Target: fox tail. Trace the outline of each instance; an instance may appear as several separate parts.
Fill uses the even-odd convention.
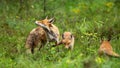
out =
[[[109,55],[115,57],[120,57],[120,55],[112,51],[108,52],[107,51],[107,55]]]

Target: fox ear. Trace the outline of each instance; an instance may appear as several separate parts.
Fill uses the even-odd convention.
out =
[[[109,42],[111,39],[108,39]]]
[[[104,42],[103,41],[103,37],[100,38],[100,43]]]
[[[53,23],[54,22],[54,18],[50,18],[52,19],[49,19],[49,23]]]
[[[48,19],[48,17],[47,15],[45,19]]]

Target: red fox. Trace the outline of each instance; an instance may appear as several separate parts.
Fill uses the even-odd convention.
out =
[[[46,17],[46,19],[39,21],[34,22],[38,25],[41,24],[43,25],[41,27],[41,25],[36,28],[33,29],[28,36],[26,42],[25,46],[27,49],[27,51],[31,51],[29,52],[34,53],[34,48],[38,46],[39,45],[40,45],[39,49],[43,46],[48,42],[51,41],[55,41],[56,43],[56,45],[59,41],[59,32],[58,28],[54,25],[52,24],[53,20],[53,18],[51,19],[47,19]]]
[[[113,51],[112,47],[109,41],[107,40],[103,40],[101,45],[100,46],[99,51],[99,55],[104,54],[111,56],[118,57],[120,57],[120,55],[119,55]]]
[[[73,50],[74,44],[74,37],[71,32],[64,32],[62,35],[62,40],[56,45],[64,44],[65,46],[65,48]]]

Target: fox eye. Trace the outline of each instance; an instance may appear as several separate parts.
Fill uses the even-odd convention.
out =
[[[49,24],[49,27],[52,27],[52,24]]]
[[[38,21],[38,23],[43,23],[43,21]]]

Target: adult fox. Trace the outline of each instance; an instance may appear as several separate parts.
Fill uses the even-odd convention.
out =
[[[38,46],[39,44],[39,49],[43,46],[48,42],[53,41],[55,41],[56,45],[59,41],[59,32],[58,28],[54,25],[52,24],[54,20],[53,18],[49,19],[45,18],[44,20],[36,21],[35,23],[40,26],[38,26],[38,27],[33,29],[28,36],[26,42],[25,47],[28,49],[26,50],[32,53],[34,53],[34,48]]]
[[[64,32],[62,35],[62,40],[55,46],[62,44],[66,45],[65,46],[65,48],[73,50],[74,44],[74,37],[71,32]]]
[[[100,46],[99,51],[99,55],[105,54],[111,56],[116,57],[120,57],[120,55],[119,55],[113,51],[113,49],[110,43],[110,40],[102,40],[102,44]]]

